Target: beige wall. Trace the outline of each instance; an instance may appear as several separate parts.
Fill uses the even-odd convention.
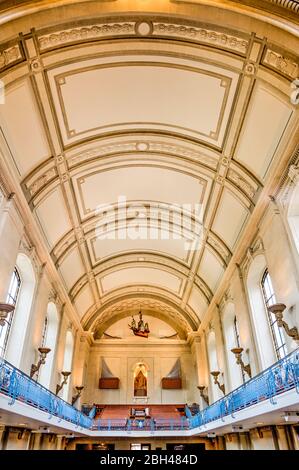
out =
[[[6,443],[5,448],[5,450],[25,450],[29,447],[28,446],[30,435],[30,433],[26,431],[22,436],[18,433],[23,430],[19,429],[21,430],[15,431],[10,430],[9,433]]]
[[[82,400],[87,403],[112,404],[123,403],[133,403],[133,384],[134,370],[138,362],[143,362],[148,370],[148,391],[149,403],[155,404],[164,403],[174,403],[178,404],[191,403],[198,401],[195,357],[192,356],[190,348],[184,341],[168,340],[161,340],[154,343],[127,342],[120,345],[118,341],[102,340],[90,350],[87,374],[87,381]],[[182,390],[161,390],[161,379],[168,375],[178,358],[181,362],[182,378]],[[120,388],[116,390],[100,390],[98,386],[101,373],[101,361],[103,357],[113,375],[120,378]]]

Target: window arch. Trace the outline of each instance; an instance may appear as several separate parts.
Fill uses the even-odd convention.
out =
[[[21,364],[22,355],[26,337],[29,322],[36,284],[36,280],[34,270],[30,259],[24,253],[18,253],[16,264],[16,269],[19,275],[21,282],[19,288],[15,310],[13,314],[11,325],[7,340],[7,344],[5,354],[7,361],[20,368]]]
[[[52,302],[50,302],[47,307],[47,312],[45,318],[43,330],[42,335],[41,346],[50,348],[51,350],[47,356],[45,364],[41,367],[39,376],[39,380],[41,384],[50,389],[55,354],[59,320],[56,305]]]
[[[270,275],[269,274],[268,269],[266,269],[263,274],[261,284],[265,305],[266,313],[267,311],[268,320],[271,332],[277,359],[283,358],[287,353],[285,339],[282,330],[278,327],[277,322],[275,315],[268,310],[268,307],[276,303],[276,299]]]
[[[16,306],[19,293],[21,284],[21,280],[19,272],[17,268],[15,268],[12,275],[10,283],[6,300],[6,303]],[[4,356],[6,349],[9,336],[13,318],[14,311],[9,314],[9,315],[4,325],[0,329],[0,356]]]

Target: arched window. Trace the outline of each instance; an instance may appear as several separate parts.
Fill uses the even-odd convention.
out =
[[[278,327],[277,322],[275,315],[271,313],[268,309],[268,307],[276,303],[275,293],[273,288],[271,278],[267,269],[266,269],[262,277],[261,285],[269,324],[271,332],[277,358],[280,359],[284,357],[287,353],[285,340],[281,328]]]
[[[234,355],[231,351],[232,348],[240,347],[240,343],[238,326],[237,321],[235,310],[235,306],[233,302],[228,302],[225,306],[223,311],[222,318],[224,336],[225,340],[225,344],[230,385],[232,390],[238,387],[245,381],[245,377],[242,373],[239,365],[236,364],[236,360]]]
[[[261,283],[263,275],[267,268],[267,262],[265,256],[262,254],[257,254],[250,264],[246,280],[248,297],[249,297],[253,331],[257,351],[259,360],[259,365],[262,370],[268,367],[278,360],[277,359],[268,318],[268,313],[265,304]]]
[[[297,250],[298,253],[299,251],[299,184],[298,182],[291,196],[287,214],[287,219],[291,234],[291,238],[293,238],[293,241]]]
[[[6,303],[16,306],[17,301],[20,288],[21,284],[21,279],[17,268],[15,268],[12,275],[8,292],[6,300]],[[11,326],[13,318],[14,311],[9,314],[6,323],[0,328],[0,356],[4,356],[6,350],[8,338],[10,333]]]
[[[46,315],[43,328],[41,344],[41,347],[48,347],[46,346],[46,342],[48,327],[48,316]]]
[[[235,341],[236,347],[240,348],[241,347],[240,340],[240,336],[239,329],[238,325],[237,318],[235,315],[233,321],[233,326]],[[241,369],[242,380],[244,384],[245,381],[245,373],[243,369]]]
[[[50,348],[51,350],[46,358],[46,363],[41,367],[39,377],[39,382],[46,387],[50,389],[55,354],[58,329],[59,320],[56,305],[52,302],[50,302],[47,307],[47,311],[45,319],[44,324],[42,335],[41,346],[44,347]]]
[[[210,331],[207,340],[208,361],[209,363],[209,372],[216,371],[220,370],[219,369],[217,357],[216,344],[216,339],[214,331]],[[210,373],[209,376],[211,393],[210,394],[212,401],[216,401],[223,396],[220,391],[218,387],[214,382],[214,380]],[[219,378],[220,383],[222,380],[221,374]]]
[[[69,329],[66,334],[65,350],[64,352],[63,371],[71,372],[72,370],[73,353],[74,345],[74,340],[72,332]],[[62,398],[66,401],[68,401],[69,397],[70,384],[71,384],[72,377],[70,376],[66,385],[63,387],[62,392]]]
[[[30,259],[24,253],[19,253],[16,263],[16,270],[12,278],[11,287],[12,295],[11,300],[16,299],[16,305],[15,310],[13,313],[6,341],[5,356],[6,360],[20,369],[23,355],[23,350],[26,343],[26,338],[35,290],[36,280],[34,270]]]

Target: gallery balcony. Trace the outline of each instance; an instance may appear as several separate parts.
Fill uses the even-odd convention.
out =
[[[32,379],[27,375],[4,360],[0,361],[0,408],[5,412],[14,413],[19,416],[26,416],[48,425],[54,425],[59,428],[71,431],[80,435],[98,436],[109,435],[150,435],[162,436],[166,433],[173,435],[191,435],[206,434],[212,432],[222,433],[231,431],[234,425],[250,423],[253,419],[259,422],[262,415],[264,422],[270,414],[272,422],[275,414],[281,417],[294,410],[298,409],[299,397],[299,348],[290,354],[211,405],[193,416],[187,407],[186,415],[179,418],[167,419],[158,416],[148,419],[130,419],[130,415],[124,416],[120,419],[93,419],[93,413],[88,416],[66,402]]]

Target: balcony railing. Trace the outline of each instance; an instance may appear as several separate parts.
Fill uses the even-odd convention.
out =
[[[275,397],[282,393],[295,388],[299,395],[299,349],[297,349],[285,357],[225,396],[190,419],[190,428],[197,427],[219,419],[223,419],[226,416],[230,415],[234,416],[234,413],[250,406],[269,399],[271,404],[276,405]]]
[[[10,364],[1,358],[0,363],[0,392],[5,395],[11,397],[10,405],[14,404],[16,400],[27,404],[35,408],[43,411],[49,413],[49,417],[56,416],[80,427],[88,429],[92,427],[93,420],[66,402],[32,379],[27,375]]]
[[[171,419],[153,418],[144,420],[118,419],[93,419],[87,416],[54,394],[22,372],[3,360],[0,363],[0,392],[10,397],[10,405],[14,404],[16,400],[23,402],[43,411],[48,412],[50,416],[56,416],[83,428],[99,431],[147,431],[151,432],[167,430],[171,431],[186,430],[201,426],[230,415],[234,417],[234,413],[251,406],[269,399],[271,404],[276,405],[275,397],[294,388],[299,395],[299,349],[296,350],[224,397],[190,418],[184,417]]]

